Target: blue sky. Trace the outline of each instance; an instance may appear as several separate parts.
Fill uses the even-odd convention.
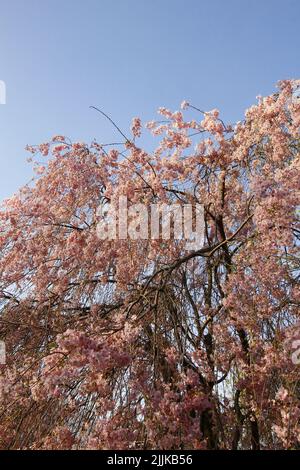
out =
[[[245,108],[251,105],[258,94],[268,94],[272,92],[277,81],[284,78],[300,78],[300,37],[299,32],[300,0],[57,0],[0,0],[0,80],[5,81],[7,89],[7,104],[0,107],[0,200],[9,196],[30,179],[32,170],[26,159],[25,145],[44,142],[56,134],[63,134],[76,141],[90,141],[95,138],[101,143],[116,140],[115,130],[98,114],[89,108],[90,104],[98,106],[111,115],[124,130],[128,130],[132,116],[138,115],[144,120],[154,119],[159,105],[177,109],[183,98],[204,109],[219,108],[225,120],[233,121],[242,119]]]

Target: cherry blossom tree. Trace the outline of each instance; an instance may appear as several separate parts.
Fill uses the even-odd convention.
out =
[[[112,121],[120,142],[113,144],[73,143],[63,136],[56,136],[48,143],[29,148],[36,175],[34,180],[2,205],[0,236],[0,339],[6,344],[6,364],[1,366],[0,443],[1,449],[294,449],[300,447],[300,366],[292,360],[292,343],[297,337],[300,299],[299,276],[299,224],[300,116],[299,81],[286,80],[279,83],[279,92],[263,98],[245,112],[245,120],[234,125],[225,124],[217,110],[204,112],[185,101],[176,113],[160,107],[161,119],[142,126],[140,119],[134,118],[129,136]],[[120,196],[126,196],[129,205],[200,204],[204,207],[205,237],[203,247],[188,251],[183,240],[115,238],[100,239],[96,231],[102,216],[98,208],[117,202]],[[153,149],[147,152],[142,144],[143,135],[150,132],[153,136]]]

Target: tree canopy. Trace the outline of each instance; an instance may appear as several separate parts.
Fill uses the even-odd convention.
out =
[[[300,299],[299,276],[299,224],[300,116],[299,81],[286,80],[279,83],[279,92],[259,98],[257,103],[246,111],[244,120],[233,125],[226,124],[215,109],[206,113],[186,101],[176,113],[160,107],[161,118],[143,126],[139,118],[133,119],[130,136],[115,125],[119,142],[112,144],[71,142],[63,136],[56,136],[49,142],[28,149],[32,154],[36,176],[33,184],[27,185],[2,205],[0,235],[0,339],[6,343],[7,363],[1,367],[2,389],[0,404],[0,447],[6,449],[299,449],[300,421],[300,365],[292,359],[293,345],[300,333],[297,327]],[[204,245],[198,249],[186,251],[185,240],[115,238],[99,239],[97,228],[100,218],[99,207],[117,202],[119,196],[126,196],[129,205],[200,204],[204,209]],[[142,137],[149,132],[153,135],[153,149],[146,151]]]

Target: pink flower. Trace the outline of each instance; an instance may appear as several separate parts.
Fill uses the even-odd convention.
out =
[[[140,137],[141,135],[141,122],[140,118],[135,117],[132,121],[131,130],[135,138],[136,137]]]
[[[280,388],[277,393],[276,396],[277,399],[281,401],[285,401],[288,396],[288,392],[284,387],[280,387]]]

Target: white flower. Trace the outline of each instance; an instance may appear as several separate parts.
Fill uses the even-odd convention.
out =
[[[181,104],[181,109],[183,110],[188,108],[189,104],[189,102],[184,100]]]

